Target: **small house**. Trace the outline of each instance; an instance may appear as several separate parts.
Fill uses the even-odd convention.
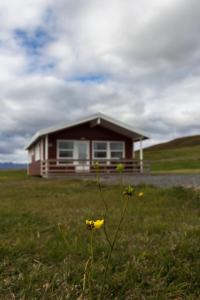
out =
[[[100,113],[93,115],[71,122],[38,131],[33,137],[25,149],[28,151],[28,174],[31,175],[46,177],[64,175],[80,174],[84,175],[96,172],[97,161],[98,163],[98,171],[102,173],[111,174],[116,174],[116,164],[123,163],[125,168],[124,172],[130,173],[135,172],[143,173],[144,169],[142,143],[147,137],[141,133],[137,132],[130,126],[120,121]],[[139,142],[140,154],[140,160],[135,160],[135,143]]]

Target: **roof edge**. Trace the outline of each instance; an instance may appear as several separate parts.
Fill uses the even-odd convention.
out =
[[[125,128],[125,129],[135,133],[139,136],[141,135],[141,138],[142,140],[149,139],[146,135],[141,132],[136,131],[130,126],[125,123],[122,122],[112,118],[99,112],[98,113],[79,119],[70,123],[64,123],[54,126],[48,127],[44,129],[37,131],[35,135],[31,138],[30,142],[25,146],[25,150],[28,150],[33,143],[39,138],[41,137],[49,134],[55,132],[75,126],[80,124],[85,123],[97,118],[101,118],[120,127]]]

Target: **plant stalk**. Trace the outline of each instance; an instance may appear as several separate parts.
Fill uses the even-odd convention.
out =
[[[112,254],[117,238],[120,228],[124,218],[127,207],[128,202],[129,198],[128,195],[127,197],[124,204],[120,219],[116,230],[114,235],[113,242],[112,240],[110,251],[107,260],[104,274],[103,281],[100,294],[99,300],[103,300],[104,296],[103,296],[105,284],[106,279],[108,270],[108,268]]]

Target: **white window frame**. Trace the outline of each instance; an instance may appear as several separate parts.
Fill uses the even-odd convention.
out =
[[[125,142],[123,141],[112,141],[108,140],[110,141],[100,140],[96,140],[92,141],[92,159],[95,160],[99,161],[108,160],[119,160],[119,158],[111,158],[111,151],[114,152],[116,151],[111,150],[110,145],[112,143],[122,143],[123,147],[122,152],[123,152],[122,159],[126,158],[125,157]],[[106,152],[107,152],[106,158],[95,158],[94,153],[96,150],[94,148],[94,144],[96,143],[105,143],[107,144],[107,148]],[[116,152],[119,152],[117,149]],[[106,150],[102,150],[102,152],[104,151]],[[109,162],[110,161],[106,162],[109,163]]]
[[[57,140],[56,154],[57,162],[58,165],[71,165],[74,163],[68,163],[65,161],[70,160],[68,161],[73,160],[75,159],[74,156],[75,149],[74,151],[75,146],[74,144],[74,140],[58,139],[60,140]],[[73,152],[72,158],[67,158],[61,157],[59,156],[60,152],[59,143],[62,142],[73,142],[73,148],[72,152]],[[63,160],[64,162],[61,161]]]
[[[108,142],[106,141],[92,141],[92,158],[96,160],[100,160],[104,161],[102,160],[107,160],[108,158],[107,159],[108,155]],[[106,149],[104,150],[98,150],[94,149],[94,144],[96,143],[102,143],[106,144]],[[95,151],[102,152],[106,152],[106,157],[104,158],[96,158],[94,155]]]
[[[76,165],[80,162],[76,161],[71,162],[73,163],[66,163],[66,160],[74,160],[78,159],[78,143],[83,142],[85,142],[87,145],[87,152],[88,156],[87,159],[89,159],[90,155],[89,150],[90,152],[89,141],[87,140],[74,140],[64,139],[60,139],[58,140],[57,141],[56,153],[57,163],[59,165]],[[73,150],[73,157],[71,158],[67,158],[59,157],[59,143],[62,142],[73,142],[74,145]],[[65,162],[60,162],[63,160],[65,160]]]

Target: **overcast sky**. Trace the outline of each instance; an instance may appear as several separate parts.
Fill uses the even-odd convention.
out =
[[[156,143],[182,136],[200,134],[200,0],[192,0],[64,0],[9,0],[0,2],[0,161],[26,161],[26,155],[23,148],[35,131],[55,124],[73,120],[99,111],[132,125],[137,130],[142,131],[151,137],[151,143]]]

